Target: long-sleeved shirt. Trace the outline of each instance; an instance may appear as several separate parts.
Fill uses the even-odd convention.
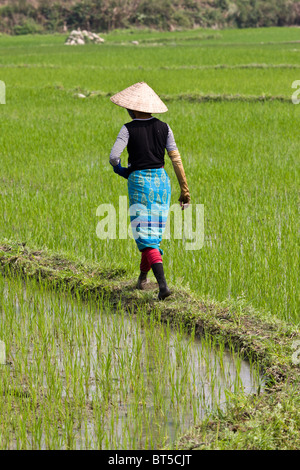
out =
[[[127,145],[129,140],[129,132],[126,126],[123,125],[112,148],[109,159],[110,163],[115,166],[119,164],[121,155],[123,151]],[[167,123],[168,129],[168,133],[167,137],[166,148],[167,152],[178,150],[174,137],[173,133],[169,125]],[[146,120],[154,119],[152,117]],[[136,120],[141,120],[139,119],[133,119]]]

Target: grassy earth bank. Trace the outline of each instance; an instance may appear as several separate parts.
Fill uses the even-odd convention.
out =
[[[208,298],[202,298],[188,291],[171,285],[174,294],[164,302],[158,302],[153,290],[139,291],[135,289],[135,280],[129,279],[121,265],[106,268],[100,264],[72,258],[67,254],[54,252],[5,239],[0,244],[0,268],[3,275],[20,275],[25,278],[34,278],[51,286],[55,289],[72,291],[83,298],[91,299],[101,296],[109,299],[112,304],[119,304],[133,312],[139,309],[156,315],[160,320],[174,324],[182,323],[189,330],[195,329],[196,335],[210,335],[233,346],[247,358],[259,364],[265,378],[265,392],[246,397],[238,396],[234,397],[233,403],[226,411],[216,410],[215,414],[204,420],[182,437],[175,447],[181,449],[298,449],[300,444],[299,431],[300,423],[299,406],[300,402],[299,389],[299,365],[296,364],[294,343],[300,339],[299,329],[265,312],[258,312],[242,298],[218,303]]]

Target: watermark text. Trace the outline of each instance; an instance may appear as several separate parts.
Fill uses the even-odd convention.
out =
[[[142,204],[133,204],[128,208],[127,196],[119,196],[119,206],[117,210],[113,204],[101,204],[97,209],[96,216],[101,218],[98,223],[96,229],[97,237],[102,240],[111,239],[141,239],[155,240],[162,237],[162,239],[179,239],[184,241],[184,248],[187,250],[199,250],[203,247],[204,241],[204,204],[191,204],[183,211],[178,203],[168,206],[163,204],[159,207],[155,204],[147,207]],[[127,217],[130,216],[130,224]]]
[[[0,104],[6,104],[6,87],[4,82],[0,80]]]
[[[292,94],[292,103],[295,104],[299,104],[300,102],[300,80],[295,80],[292,84],[292,88],[297,90]]]

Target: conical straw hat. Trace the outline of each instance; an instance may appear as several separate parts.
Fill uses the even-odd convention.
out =
[[[163,113],[169,110],[152,88],[148,86],[145,82],[139,82],[112,96],[110,100],[117,105],[130,110],[143,112],[146,113]]]

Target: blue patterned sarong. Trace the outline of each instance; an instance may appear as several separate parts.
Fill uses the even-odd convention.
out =
[[[134,238],[140,251],[149,247],[159,249],[160,253],[164,254],[160,248],[160,244],[167,219],[170,205],[171,191],[170,179],[163,167],[158,169],[150,169],[133,171],[128,178],[128,185],[131,225]]]

